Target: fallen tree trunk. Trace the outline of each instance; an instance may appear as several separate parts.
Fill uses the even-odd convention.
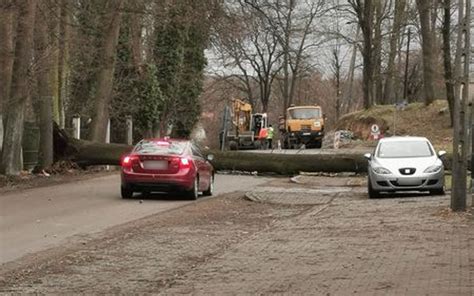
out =
[[[100,143],[83,140],[78,140],[71,137],[55,123],[54,125],[54,147],[55,161],[62,159],[70,160],[76,162],[79,166],[84,167],[94,165],[120,165],[121,156],[131,151],[133,147],[125,144],[110,144]]]
[[[289,154],[267,153],[225,152],[212,152],[215,156],[213,163],[217,170],[226,170],[247,171],[251,172],[256,171],[260,173],[275,173],[285,175],[296,174],[303,171],[306,172],[355,172],[359,173],[367,171],[367,161],[361,154],[334,154],[330,155],[326,154]]]
[[[217,151],[208,151],[207,154],[214,154],[213,166],[217,170],[223,170],[240,171],[264,173],[274,173],[284,175],[292,175],[301,172],[329,172],[333,173],[344,172],[350,172],[363,173],[367,172],[367,161],[360,152],[333,154],[291,154],[269,153]],[[83,167],[94,165],[119,165],[121,156],[131,151],[132,146],[121,144],[106,144],[74,139],[69,136],[55,124],[54,131],[55,155],[56,159],[67,159],[75,162],[79,165]],[[450,171],[451,165],[451,155],[445,157],[444,161],[446,169]]]

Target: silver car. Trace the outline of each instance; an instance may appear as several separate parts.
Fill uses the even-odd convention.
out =
[[[444,194],[444,167],[440,158],[447,153],[440,150],[437,156],[434,149],[428,139],[421,137],[392,137],[380,139],[373,155],[369,153],[364,155],[368,160],[368,186],[369,198],[375,198],[380,196],[380,192],[411,191],[428,191],[432,194],[440,195]]]

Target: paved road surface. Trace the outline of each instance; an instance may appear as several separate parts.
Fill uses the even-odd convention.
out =
[[[278,178],[261,186],[250,196],[255,202],[242,198],[242,194],[226,194],[128,223],[103,232],[95,239],[82,241],[52,249],[46,256],[34,257],[0,269],[0,294],[91,295],[142,295],[369,295],[373,296],[402,295],[451,295],[474,296],[474,218],[468,213],[454,213],[449,210],[449,196],[413,195],[409,193],[388,196],[378,199],[368,199],[363,177],[346,178],[302,177],[299,185]]]
[[[26,254],[40,251],[60,244],[74,238],[75,235],[91,235],[112,226],[131,221],[149,215],[182,206],[193,201],[180,200],[176,197],[172,198],[166,196],[155,196],[140,203],[140,197],[132,200],[122,200],[119,195],[119,175],[112,175],[72,183],[8,193],[0,197],[0,264],[19,258]],[[248,176],[216,175],[216,195],[241,190],[248,190],[255,186],[265,183],[268,179]]]

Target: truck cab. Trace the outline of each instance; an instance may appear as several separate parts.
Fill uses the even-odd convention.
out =
[[[320,106],[290,106],[287,110],[284,128],[284,141],[283,146],[286,148],[297,148],[303,144],[310,147],[321,148],[324,135],[324,117]]]

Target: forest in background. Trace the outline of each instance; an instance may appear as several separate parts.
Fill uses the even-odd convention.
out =
[[[428,105],[436,99],[448,99],[451,115],[454,106],[456,69],[460,68],[460,59],[456,60],[458,20],[457,3],[449,0],[383,0],[379,1],[367,0],[209,0],[203,1],[181,0],[0,0],[0,111],[3,135],[0,172],[15,175],[21,171],[21,147],[25,122],[35,122],[40,128],[39,168],[48,168],[54,161],[52,138],[54,123],[63,128],[69,127],[73,116],[78,115],[86,119],[89,141],[104,142],[109,119],[115,128],[112,137],[118,142],[123,141],[124,116],[131,116],[134,120],[134,137],[138,139],[165,133],[170,129],[173,136],[187,137],[203,114],[219,119],[219,107],[233,97],[240,97],[252,103],[256,110],[280,114],[291,104],[321,104],[333,123],[345,113],[379,104],[392,104],[406,100],[410,102],[421,101]]]

